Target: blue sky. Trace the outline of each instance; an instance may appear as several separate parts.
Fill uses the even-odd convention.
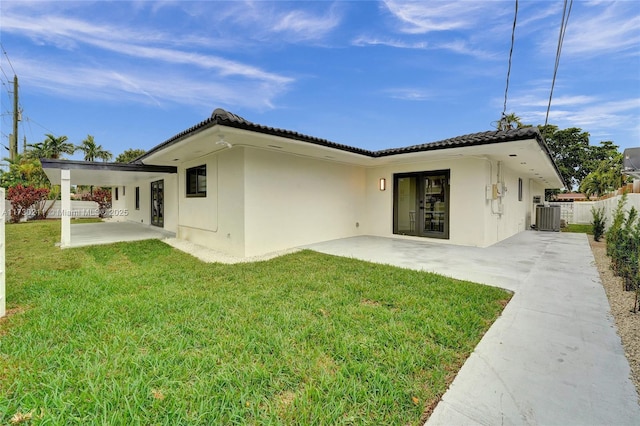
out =
[[[29,143],[42,142],[45,133],[68,136],[71,142],[80,143],[89,133],[115,156],[128,148],[150,148],[207,118],[219,106],[256,123],[292,130],[344,144],[374,150],[423,143],[491,129],[502,113],[515,1],[400,2],[394,1],[297,1],[216,2],[212,1],[124,1],[40,2],[3,0],[0,4],[1,41],[6,54],[2,54],[2,143],[6,146],[11,127],[11,85],[14,69],[20,80],[20,104],[23,118],[19,130],[20,147],[25,134]],[[591,134],[591,144],[610,139],[623,148],[640,146],[640,2],[575,1],[564,41],[549,122],[562,128],[579,127]],[[507,108],[532,125],[544,123],[564,2],[559,1],[520,1]]]

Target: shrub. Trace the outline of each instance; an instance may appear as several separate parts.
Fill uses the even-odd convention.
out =
[[[640,294],[640,213],[633,207],[626,214],[624,207],[626,200],[626,195],[625,193],[619,202],[615,212],[612,225],[607,232],[607,253],[611,259],[612,268],[617,275],[623,278],[624,290],[628,291],[635,290],[635,298],[632,311],[637,312]]]
[[[31,185],[25,186],[19,184],[9,188],[7,192],[7,199],[11,201],[12,205],[11,212],[11,223],[18,223],[29,211],[35,204],[47,199],[49,194],[49,188],[37,188]],[[32,214],[30,213],[31,216],[37,216],[36,209],[34,209]]]
[[[85,201],[93,201],[98,204],[99,212],[99,217],[104,218],[107,210],[111,208],[112,204],[112,196],[110,188],[94,188],[90,194],[83,194],[82,199]]]
[[[606,248],[607,254],[611,259],[611,266],[613,270],[617,272],[618,268],[618,263],[620,256],[619,252],[621,243],[620,239],[622,238],[622,227],[625,221],[625,208],[627,197],[626,192],[619,201],[613,216],[612,224],[606,234],[607,245]]]
[[[604,214],[604,208],[594,209],[596,208],[592,207],[591,211],[593,219],[592,223],[593,229],[594,241],[600,241],[604,234],[606,222],[606,218]]]

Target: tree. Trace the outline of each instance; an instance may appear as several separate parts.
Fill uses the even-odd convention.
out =
[[[94,161],[97,159],[104,161],[108,161],[114,156],[108,151],[103,149],[102,145],[96,144],[92,135],[87,135],[87,138],[82,141],[81,145],[76,148],[84,152],[84,161]]]
[[[620,155],[613,158],[600,160],[597,164],[597,167],[584,178],[580,184],[579,190],[584,193],[589,197],[593,195],[601,196],[609,192],[613,191],[622,186],[623,181],[622,168],[622,154],[618,153]]]
[[[590,159],[589,132],[584,132],[579,128],[571,128],[560,130],[555,125],[539,126],[539,128],[544,137],[559,170],[569,189],[576,188],[590,172],[589,166],[591,165],[588,160]]]
[[[501,131],[502,130],[518,129],[527,127],[531,127],[533,126],[522,123],[521,118],[514,113],[510,113],[503,116],[499,122],[498,127]]]
[[[0,187],[9,188],[21,184],[25,186],[44,187],[51,187],[50,183],[38,159],[28,155],[19,155],[13,160],[3,159],[9,163],[9,171],[0,172]]]
[[[146,153],[146,151],[142,149],[128,149],[116,157],[115,161],[119,163],[128,163],[132,161],[138,157]]]
[[[67,142],[68,138],[67,136],[56,137],[51,134],[45,134],[46,138],[43,142],[27,145],[32,148],[28,154],[35,158],[43,158],[60,159],[62,154],[73,154],[77,149],[74,144]]]

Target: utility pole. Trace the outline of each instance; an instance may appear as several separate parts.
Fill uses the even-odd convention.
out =
[[[10,158],[12,161],[15,160],[18,154],[18,123],[19,119],[18,98],[18,79],[17,75],[14,75],[14,92],[13,90],[14,98],[13,123],[13,131],[12,138],[10,138]]]

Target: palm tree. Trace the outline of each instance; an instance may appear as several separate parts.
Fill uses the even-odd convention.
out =
[[[514,113],[510,113],[508,114],[503,114],[502,118],[499,121],[497,126],[499,130],[504,130],[519,129],[527,127],[532,127],[531,125],[527,125],[522,123],[521,118]]]
[[[36,158],[44,158],[59,159],[62,154],[73,154],[77,149],[74,144],[67,142],[68,138],[67,136],[56,137],[51,134],[45,134],[46,138],[43,142],[27,145],[32,148],[30,155]]]
[[[92,135],[88,135],[86,139],[81,142],[83,143],[76,148],[84,152],[84,161],[94,161],[97,159],[104,161],[108,161],[114,156],[108,151],[103,149],[101,145],[96,144]]]

